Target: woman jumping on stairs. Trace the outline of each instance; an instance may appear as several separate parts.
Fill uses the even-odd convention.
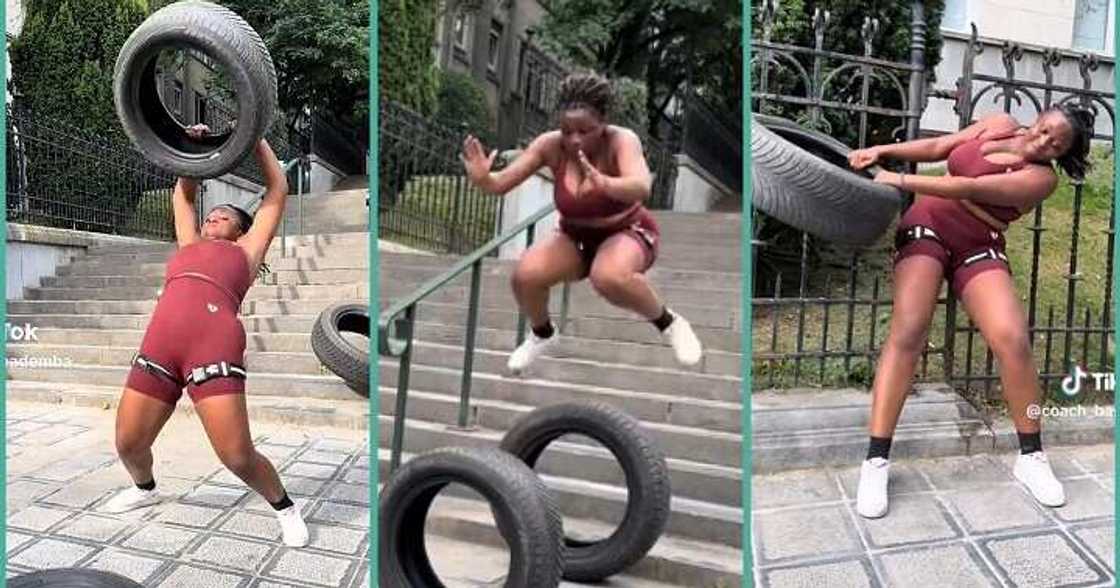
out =
[[[700,362],[702,347],[688,322],[663,304],[644,275],[658,256],[659,230],[654,218],[642,204],[651,194],[652,179],[638,135],[629,129],[607,123],[612,95],[608,80],[593,74],[580,74],[568,76],[560,85],[557,110],[559,129],[540,134],[504,171],[490,172],[497,151],[487,156],[478,138],[468,135],[463,144],[463,161],[470,181],[485,192],[504,195],[544,167],[550,168],[554,181],[554,200],[561,219],[554,234],[529,248],[521,257],[512,276],[512,290],[521,310],[528,317],[533,332],[510,356],[507,367],[516,374],[524,370],[558,339],[548,314],[549,289],[556,284],[589,278],[594,289],[611,304],[637,313],[653,324],[673,349],[678,362],[689,366]]]
[[[299,547],[307,545],[310,535],[298,507],[290,500],[271,461],[256,451],[251,437],[246,404],[244,356],[247,336],[237,314],[242,301],[259,270],[282,217],[288,188],[279,161],[264,139],[255,148],[255,156],[263,172],[267,190],[255,216],[232,204],[218,205],[208,212],[200,232],[196,219],[197,180],[180,177],[172,197],[178,250],[168,262],[164,287],[130,371],[116,415],[116,451],[135,484],[112,497],[102,510],[118,513],[159,503],[162,499],[153,476],[152,444],[173,411],[185,387],[215,452],[226,467],[274,507],[285,545]],[[204,125],[189,128],[187,133],[197,137],[209,131]]]
[[[951,291],[961,302],[999,362],[1002,391],[1019,436],[1020,452],[1012,472],[1044,506],[1059,506],[1065,503],[1064,489],[1055,476],[1042,449],[1039,416],[1028,408],[1041,402],[1041,389],[1027,324],[1014,287],[1005,250],[1004,231],[1009,224],[1050,196],[1059,183],[1054,164],[1075,180],[1085,176],[1094,117],[1081,107],[1061,106],[1044,111],[1030,127],[1024,127],[1007,114],[989,116],[954,134],[852,151],[849,156],[851,166],[859,170],[887,158],[916,162],[946,160],[949,175],[939,177],[880,172],[874,180],[920,194],[901,218],[897,229],[893,279],[894,297],[890,331],[880,356],[872,390],[869,451],[862,465],[856,509],[865,518],[883,517],[888,509],[889,449],[917,363],[922,354],[943,278],[949,280]]]

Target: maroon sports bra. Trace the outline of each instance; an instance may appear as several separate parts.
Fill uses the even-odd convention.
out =
[[[991,137],[979,137],[960,144],[952,150],[947,160],[947,168],[950,175],[961,177],[976,177],[1013,172],[1023,168],[1026,162],[1021,162],[1014,164],[996,164],[986,159],[981,151],[983,145],[989,141],[1005,139],[1014,135],[1018,131],[1014,131]],[[973,203],[1004,223],[1011,223],[1023,214],[1017,207],[1002,206],[978,202]]]
[[[600,192],[594,192],[578,197],[569,189],[565,182],[566,170],[568,166],[566,158],[561,157],[557,165],[551,166],[554,179],[554,201],[557,209],[562,217],[585,219],[610,217],[631,209],[635,204],[613,199]]]
[[[239,306],[253,282],[249,272],[249,262],[245,252],[240,246],[229,240],[216,240],[202,239],[185,247],[180,248],[167,263],[165,289],[176,279],[193,278],[208,282],[222,289]]]

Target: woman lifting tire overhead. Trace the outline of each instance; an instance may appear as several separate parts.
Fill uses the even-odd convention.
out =
[[[234,204],[222,204],[210,209],[200,230],[196,218],[197,180],[180,177],[172,194],[177,250],[167,263],[164,288],[132,364],[117,411],[115,448],[134,485],[115,494],[102,510],[119,513],[161,502],[153,471],[152,444],[173,411],[185,387],[210,442],[223,465],[271,504],[281,527],[283,543],[292,546],[306,546],[310,538],[299,508],[290,500],[272,463],[255,449],[250,432],[245,395],[245,331],[236,314],[259,269],[283,215],[288,186],[280,165],[268,143],[261,139],[253,152],[263,174],[267,192],[254,216]],[[203,136],[209,129],[200,125],[187,130],[194,136]]]

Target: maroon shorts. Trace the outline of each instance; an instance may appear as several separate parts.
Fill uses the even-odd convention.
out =
[[[561,218],[559,230],[576,244],[583,262],[583,278],[590,274],[591,267],[599,247],[608,239],[617,234],[624,234],[634,239],[641,247],[645,255],[645,262],[642,271],[647,271],[656,260],[659,248],[660,234],[658,225],[652,214],[642,206],[623,222],[613,226],[603,227],[591,227],[575,226]]]
[[[223,362],[243,367],[246,336],[243,326],[237,316],[237,308],[224,291],[204,281],[187,278],[181,278],[170,282],[160,299],[149,323],[139,350],[141,356],[165,368],[176,377],[176,381],[155,369],[147,369],[133,364],[125,386],[164,402],[175,404],[181,396],[184,386],[194,402],[215,395],[244,393],[245,378],[235,376],[213,377],[198,385],[186,382],[193,369]]]
[[[1006,242],[1003,234],[972,214],[957,201],[927,196],[916,200],[900,219],[897,230],[894,263],[913,255],[927,255],[941,262],[953,293],[959,298],[966,284],[978,274],[991,270],[1011,272],[1005,250]]]

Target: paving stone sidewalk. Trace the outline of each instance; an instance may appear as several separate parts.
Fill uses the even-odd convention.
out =
[[[985,455],[896,462],[892,464],[890,513],[882,519],[868,520],[854,512],[859,467],[802,470],[753,477],[752,506],[755,586],[773,588],[800,586],[883,587],[964,587],[1115,586],[1113,448],[1110,444],[1047,450],[1052,466],[1066,488],[1067,504],[1059,508],[1041,507],[1011,475],[1015,455]]]
[[[174,497],[157,506],[120,515],[100,514],[99,507],[116,491],[128,484],[127,475],[115,457],[113,439],[115,411],[29,403],[7,402],[7,549],[9,577],[39,569],[58,567],[87,567],[117,572],[149,587],[238,588],[368,587],[369,454],[366,436],[360,431],[306,428],[270,423],[253,423],[253,433],[260,451],[274,462],[293,500],[301,507],[311,530],[311,546],[299,550],[283,546],[271,507],[219,464],[195,415],[176,412],[154,447],[156,477],[162,491]]]

